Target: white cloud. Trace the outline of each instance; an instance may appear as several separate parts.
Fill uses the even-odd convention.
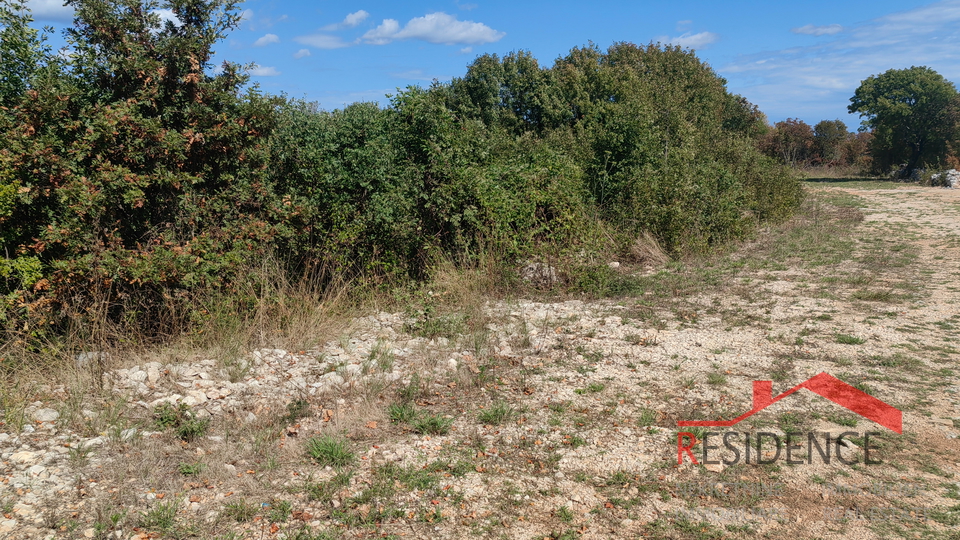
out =
[[[161,27],[168,21],[179,27],[182,26],[182,23],[177,17],[172,10],[172,9],[167,8],[154,10],[152,12],[160,17]]]
[[[712,32],[703,31],[705,32],[696,33],[688,32],[676,37],[671,37],[663,36],[658,38],[659,41],[679,46],[685,48],[697,49],[713,43],[719,40],[720,35]]]
[[[312,35],[307,35],[295,37],[294,41],[298,43],[320,49],[334,49],[347,47],[352,44],[347,42],[338,37],[325,34],[310,34]]]
[[[376,28],[364,34],[363,39],[368,43],[380,45],[396,40],[411,39],[417,39],[433,43],[450,45],[455,44],[472,45],[496,42],[506,35],[483,24],[471,21],[459,21],[455,17],[442,12],[436,12],[412,19],[401,29],[398,21],[391,19],[386,19]]]
[[[468,54],[472,53],[473,49],[473,48],[469,46],[467,47],[461,48],[459,52],[462,54]]]
[[[399,22],[393,19],[386,19],[376,28],[369,31],[363,35],[363,39],[368,43],[378,45],[386,44],[393,40],[400,29]]]
[[[244,22],[249,21],[253,19],[254,13],[252,9],[246,9],[240,13],[240,23]]]
[[[277,76],[281,74],[276,68],[272,67],[255,65],[252,69],[249,70],[249,73],[254,76]]]
[[[294,58],[299,59],[305,57],[311,56],[311,54],[310,50],[304,48],[296,52],[293,56]]]
[[[343,21],[339,23],[328,25],[320,29],[323,31],[334,31],[348,28],[352,28],[357,26],[369,17],[369,13],[361,9],[361,10],[348,14]]]
[[[277,35],[268,33],[256,40],[253,45],[257,47],[265,46],[269,44],[276,43],[280,43],[280,39]]]
[[[758,105],[774,120],[790,117],[802,117],[813,122],[826,118],[846,118],[848,125],[855,125],[858,120],[845,112],[850,98],[864,78],[890,70],[925,65],[937,71],[949,80],[960,81],[960,0],[947,0],[914,9],[882,16],[834,34],[817,44],[754,55],[746,55],[717,70],[728,79],[731,90],[742,94]]]
[[[46,21],[62,23],[69,23],[73,22],[74,12],[73,8],[64,5],[63,0],[28,0],[27,5],[31,10],[33,18],[38,21]]]
[[[359,10],[359,11],[349,14],[344,18],[343,24],[348,27],[354,27],[358,25],[367,18],[369,17],[369,13],[363,10]]]
[[[815,36],[832,35],[843,31],[843,27],[838,24],[833,24],[821,26],[817,26],[810,24],[804,26],[791,29],[791,32],[798,34],[814,35]]]

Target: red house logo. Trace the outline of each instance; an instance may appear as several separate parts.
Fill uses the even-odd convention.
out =
[[[679,421],[678,426],[703,426],[730,427],[803,388],[805,388],[897,433],[902,434],[902,411],[826,373],[823,372],[775,397],[772,393],[772,381],[753,381],[753,408],[742,415],[730,421]]]

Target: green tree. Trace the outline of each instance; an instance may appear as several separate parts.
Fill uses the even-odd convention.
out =
[[[838,119],[836,120],[823,120],[817,123],[814,127],[814,150],[820,157],[823,161],[830,162],[841,160],[842,156],[842,145],[849,135],[846,124]]]
[[[12,107],[22,98],[35,74],[49,61],[49,50],[44,44],[46,36],[30,26],[33,18],[25,0],[0,0],[0,106]]]
[[[915,67],[907,69],[892,69],[864,80],[855,92],[848,109],[850,113],[859,113],[863,119],[861,131],[872,130],[874,135],[872,146],[874,168],[881,172],[905,164],[904,176],[908,176],[917,168],[933,165],[946,158],[949,142],[955,134],[956,126],[949,113],[949,105],[958,93],[954,85],[929,67]]]
[[[17,186],[18,203],[0,217],[16,227],[5,230],[2,250],[41,260],[45,286],[21,292],[26,306],[47,323],[70,320],[82,325],[86,307],[98,297],[109,306],[108,317],[163,332],[158,323],[175,323],[168,310],[189,310],[191,290],[228,287],[248,262],[268,251],[277,237],[285,236],[283,214],[289,208],[275,201],[273,189],[262,180],[266,156],[261,143],[273,128],[275,101],[248,87],[240,66],[225,64],[220,74],[211,74],[212,46],[238,24],[240,16],[234,0],[68,0],[77,17],[66,35],[73,52],[63,72],[31,87],[0,131],[0,144],[8,172],[1,182]],[[173,12],[177,22],[162,21],[156,11],[165,8]]]

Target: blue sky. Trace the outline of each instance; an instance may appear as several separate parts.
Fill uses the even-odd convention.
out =
[[[444,81],[464,74],[467,66],[479,54],[529,50],[545,67],[574,47],[593,42],[604,48],[619,40],[642,44],[659,41],[689,47],[728,81],[728,88],[760,106],[772,122],[795,116],[811,124],[820,120],[840,118],[853,130],[860,119],[845,112],[850,97],[863,78],[894,68],[927,65],[950,80],[960,84],[960,0],[934,2],[911,0],[816,0],[792,3],[764,1],[609,1],[605,2],[472,0],[357,1],[249,0],[240,7],[245,10],[242,26],[216,47],[217,58],[257,65],[252,77],[264,91],[319,101],[322,108],[334,109],[359,100],[386,103],[385,95],[410,85],[429,85],[434,78]],[[57,0],[30,0],[37,23],[59,28],[70,23],[72,13]]]

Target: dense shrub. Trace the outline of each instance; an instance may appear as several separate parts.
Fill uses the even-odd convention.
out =
[[[75,54],[62,64],[51,60],[44,80],[35,79],[6,117],[2,137],[5,191],[17,190],[15,205],[4,205],[2,238],[6,252],[17,256],[4,264],[17,270],[20,280],[6,280],[8,304],[37,327],[104,316],[160,332],[176,304],[188,304],[191,289],[229,287],[242,262],[269,250],[273,238],[282,233],[271,189],[261,181],[265,154],[257,148],[276,120],[273,108],[277,101],[243,89],[246,79],[235,66],[225,65],[221,74],[210,77],[210,47],[240,20],[233,3],[216,0],[175,0],[168,4],[181,24],[165,23],[138,0],[120,0],[107,2],[75,2],[77,22],[67,35]],[[42,263],[40,274],[21,270],[33,260]],[[102,306],[94,315],[89,309],[94,301]]]
[[[22,336],[107,320],[160,334],[182,330],[206,314],[196,298],[214,293],[235,308],[257,301],[257,274],[246,271],[269,256],[280,261],[282,271],[294,277],[323,268],[328,276],[389,284],[426,277],[439,260],[468,266],[493,254],[508,268],[538,256],[574,260],[573,267],[612,249],[628,250],[638,237],[655,238],[672,254],[704,249],[746,235],[758,220],[783,219],[799,201],[799,185],[777,163],[759,154],[753,141],[766,131],[764,115],[742,97],[727,93],[724,80],[691,52],[668,46],[617,43],[604,52],[593,46],[574,49],[545,69],[527,52],[477,57],[462,79],[399,91],[388,107],[362,102],[334,111],[321,111],[309,103],[262,95],[235,65],[210,66],[211,46],[237,25],[239,15],[234,0],[169,0],[163,4],[180,22],[161,22],[155,4],[134,0],[69,0],[78,17],[68,36],[75,54],[62,60],[43,53],[42,39],[7,21],[25,40],[9,40],[25,58],[39,58],[37,69],[24,69],[1,97],[12,105],[0,115],[0,240],[6,256],[0,262],[1,315]]]

